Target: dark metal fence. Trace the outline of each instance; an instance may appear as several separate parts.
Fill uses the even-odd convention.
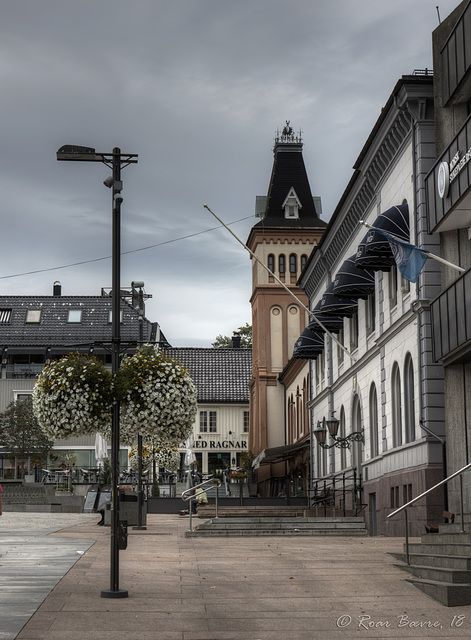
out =
[[[309,492],[309,508],[315,510],[317,516],[344,516],[351,515],[358,516],[365,506],[362,501],[362,477],[354,468],[352,472],[346,472],[342,474],[314,481],[313,485]]]

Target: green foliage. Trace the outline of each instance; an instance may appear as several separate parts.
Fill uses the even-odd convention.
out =
[[[252,349],[252,326],[247,323],[243,326],[234,331],[234,333],[239,335],[241,339],[241,348]],[[222,336],[220,333],[216,338],[214,342],[212,343],[212,347],[217,348],[232,348],[232,337],[228,336]]]
[[[252,451],[248,450],[250,451],[246,451],[242,452],[240,458],[241,466],[248,471],[252,469],[252,463],[256,456],[254,455]]]
[[[19,458],[31,458],[32,464],[44,464],[47,456],[54,444],[44,433],[39,424],[33,412],[32,398],[28,398],[23,400],[10,403],[4,412],[0,416],[0,439],[7,452],[9,458],[14,459],[15,456]]]
[[[99,481],[100,485],[110,485],[112,480],[111,464],[110,459],[107,457],[103,459],[103,466],[100,472]]]

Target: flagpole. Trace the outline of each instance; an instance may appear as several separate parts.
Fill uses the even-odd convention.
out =
[[[450,262],[430,252],[429,250],[418,247],[415,244],[414,247],[422,253],[427,255],[427,257],[431,258],[448,266],[460,272],[466,271],[467,270]],[[373,230],[377,230],[377,228],[373,226],[368,224],[365,221],[361,220],[359,222],[366,227]],[[399,243],[403,243],[405,241],[400,238],[389,232],[388,232],[391,236],[395,238]],[[378,231],[382,231],[380,228]]]
[[[207,204],[202,205],[219,221],[221,225],[225,227],[231,234],[250,254],[283,288],[289,293],[314,320],[348,356],[354,359],[353,355],[346,349],[336,337],[332,334],[328,330],[309,308],[307,308],[299,298],[256,256],[236,235],[208,206]]]

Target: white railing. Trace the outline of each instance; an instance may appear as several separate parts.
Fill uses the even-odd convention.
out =
[[[182,492],[181,497],[183,501],[189,501],[189,517],[190,515],[189,524],[189,530],[192,531],[192,500],[197,500],[196,490],[200,488],[199,494],[203,493],[207,493],[211,488],[216,487],[215,501],[216,517],[217,519],[218,515],[218,490],[221,486],[221,481],[216,478],[211,478],[186,490]]]

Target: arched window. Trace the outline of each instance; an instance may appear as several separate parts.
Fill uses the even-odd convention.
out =
[[[273,254],[269,254],[268,257],[268,268],[273,274],[275,270],[275,258]]]
[[[410,442],[414,441],[416,437],[415,424],[415,402],[414,379],[414,369],[411,355],[407,354],[405,361],[404,372],[404,395],[405,405],[404,409],[405,419],[405,441]]]
[[[394,363],[392,370],[391,383],[392,414],[393,448],[402,445],[402,412],[401,391],[400,372],[397,363]]]
[[[285,256],[284,254],[280,254],[279,257],[279,272],[280,274],[284,274],[286,269],[286,261]]]
[[[370,390],[369,405],[369,415],[370,437],[370,454],[372,458],[379,455],[379,444],[378,421],[378,410],[377,393],[375,384],[373,383]]]
[[[363,431],[362,416],[360,397],[356,395],[353,400],[352,413],[352,432],[359,432]],[[356,469],[358,473],[361,473],[362,451],[362,442],[353,441],[351,444],[352,466]]]
[[[302,271],[305,267],[307,263],[307,255],[305,254],[304,253],[301,257],[301,269]]]
[[[297,272],[297,258],[296,254],[290,254],[289,259],[289,270],[291,274],[296,274]]]

